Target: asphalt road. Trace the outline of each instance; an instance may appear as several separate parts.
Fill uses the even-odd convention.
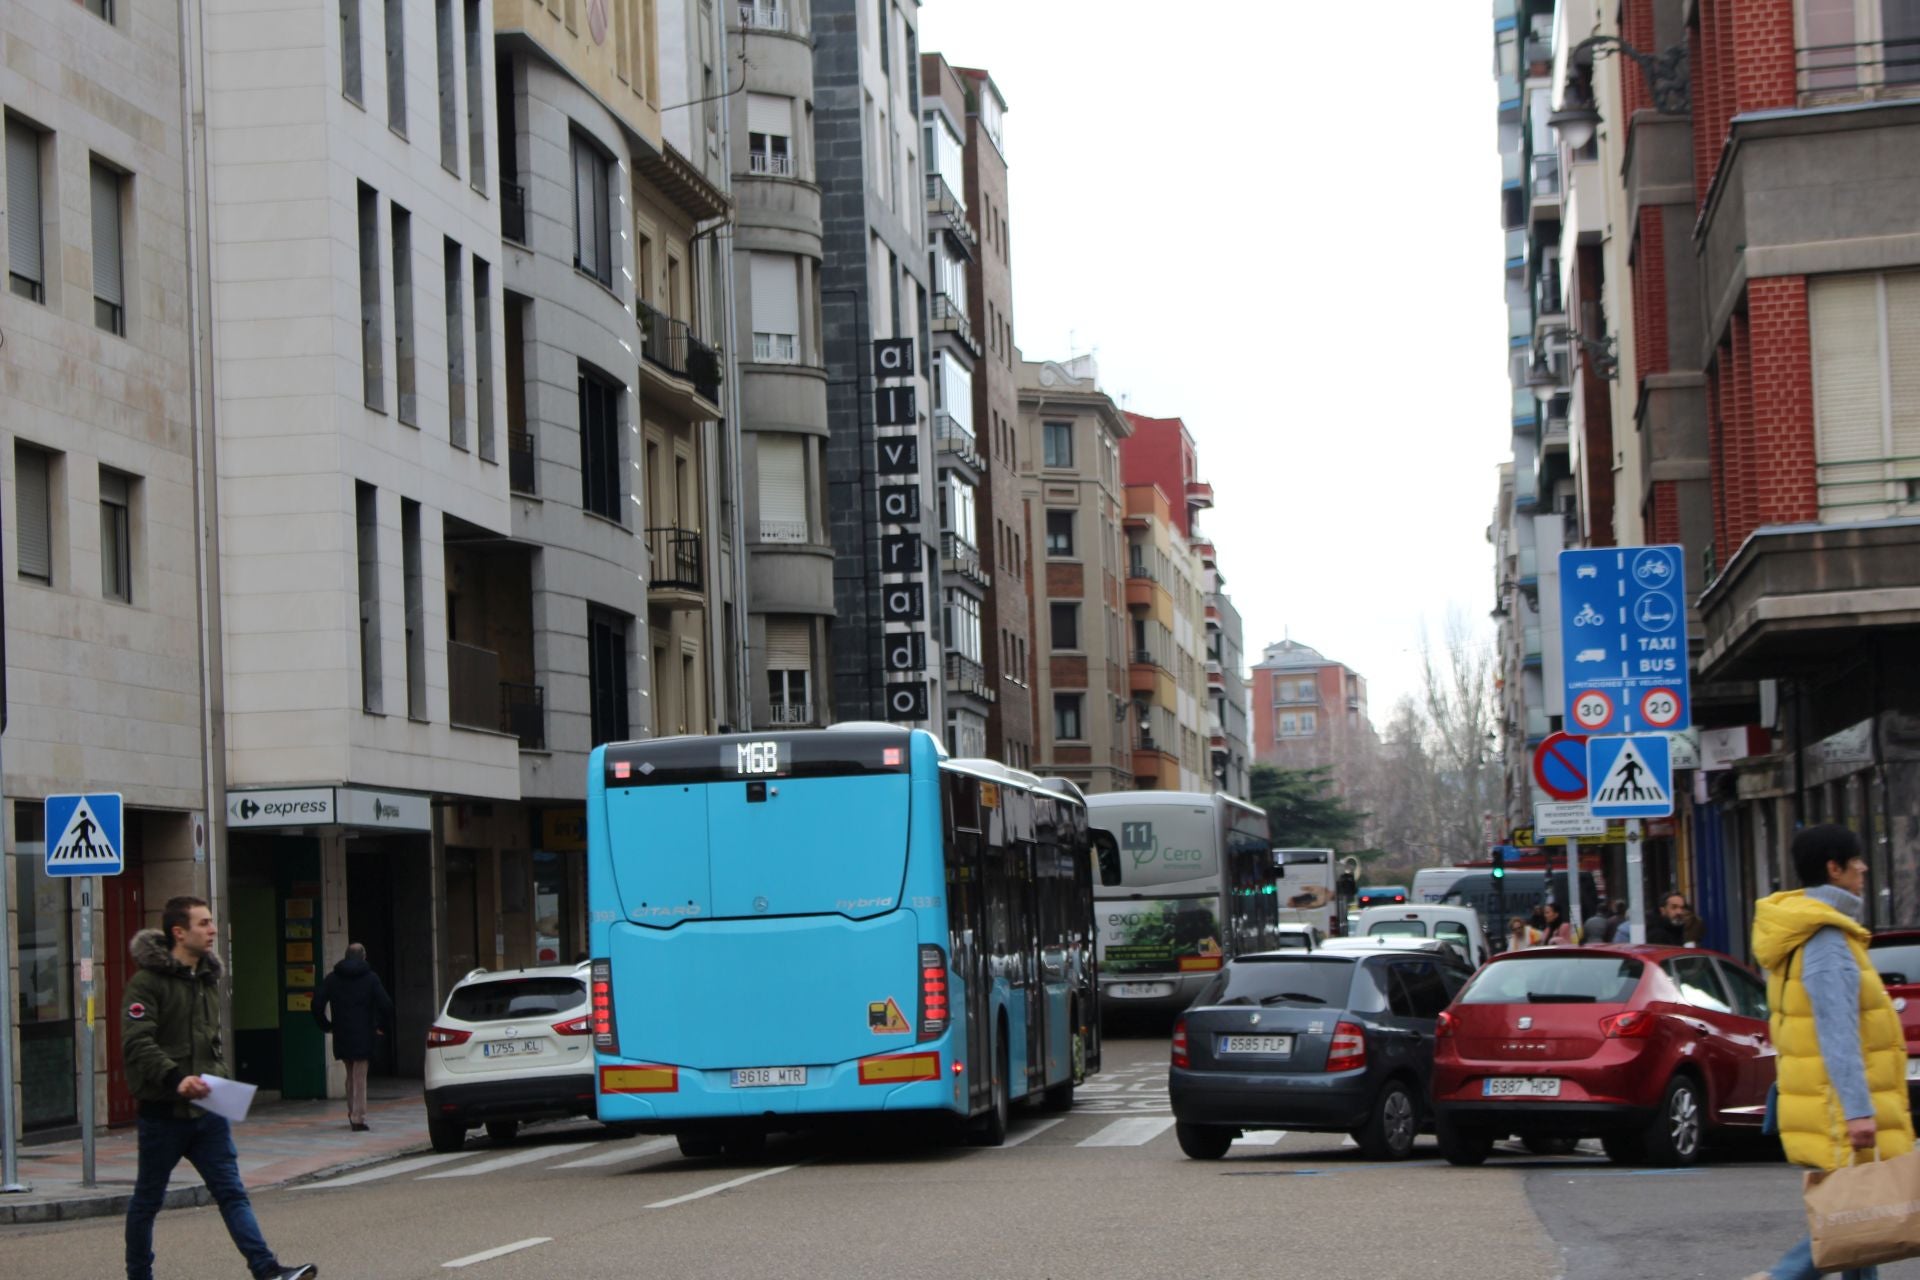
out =
[[[1340,1135],[1257,1135],[1220,1163],[1190,1162],[1178,1152],[1165,1104],[1163,1040],[1110,1041],[1107,1073],[1084,1088],[1071,1115],[1018,1114],[1008,1148],[975,1149],[912,1141],[778,1139],[752,1164],[682,1159],[668,1141],[611,1137],[591,1124],[539,1127],[517,1145],[496,1149],[476,1136],[462,1155],[412,1157],[326,1182],[256,1193],[255,1208],[282,1261],[319,1261],[325,1279],[400,1280],[460,1273],[481,1280],[666,1276],[864,1280],[868,1277],[1202,1277],[1256,1274],[1349,1278],[1474,1276],[1476,1280],[1622,1280],[1623,1276],[1741,1278],[1766,1266],[1796,1238],[1797,1180],[1783,1165],[1723,1163],[1684,1173],[1618,1170],[1597,1157],[1536,1158],[1505,1152],[1481,1170],[1450,1169],[1425,1140],[1409,1163],[1368,1163]],[[10,1280],[120,1275],[120,1221],[112,1220],[0,1230],[0,1272]],[[156,1243],[162,1280],[242,1274],[215,1209],[163,1213]],[[1912,1264],[1882,1270],[1888,1280],[1920,1273]]]

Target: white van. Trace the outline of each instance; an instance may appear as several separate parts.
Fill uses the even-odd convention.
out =
[[[1410,895],[1411,901],[1416,904],[1441,902],[1457,880],[1475,871],[1470,867],[1448,866],[1423,868],[1415,872]]]
[[[1352,936],[1404,936],[1432,938],[1453,943],[1461,949],[1472,966],[1477,967],[1489,958],[1490,949],[1477,912],[1469,907],[1415,903],[1397,906],[1372,907],[1361,912]]]

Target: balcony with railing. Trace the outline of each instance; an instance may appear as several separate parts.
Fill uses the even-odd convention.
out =
[[[753,359],[756,363],[777,364],[799,364],[799,352],[797,334],[762,332],[756,331],[753,335]]]
[[[538,685],[508,682],[500,680],[500,655],[496,651],[460,642],[448,641],[449,721],[454,727],[508,735],[517,739],[522,749],[544,749],[544,688]]]
[[[795,171],[791,153],[769,150],[750,150],[748,157],[748,169],[750,174],[758,176],[769,176],[792,177]]]
[[[808,540],[809,528],[806,520],[781,520],[762,517],[759,523],[759,541],[763,543],[794,545],[805,544]]]
[[[936,447],[939,453],[959,460],[977,472],[983,468],[983,460],[975,434],[945,410],[936,410],[933,414],[933,428]]]
[[[1796,49],[1796,79],[1800,106],[1808,106],[1850,101],[1863,101],[1920,96],[1920,35],[1873,41],[1812,45]]]
[[[650,563],[648,589],[650,598],[672,597],[690,603],[696,607],[703,602],[704,572],[700,532],[671,526],[647,527],[645,534]]]
[[[954,532],[942,533],[941,543],[943,572],[953,574],[975,583],[983,588],[991,586],[991,575],[977,547]]]
[[[1190,480],[1186,485],[1186,500],[1189,505],[1210,509],[1214,504],[1214,489],[1210,482],[1199,480]]]
[[[968,220],[964,203],[948,184],[944,176],[938,173],[928,173],[925,180],[928,222],[929,231],[941,231],[949,236],[955,250],[971,261],[978,253],[978,237]]]
[[[945,686],[948,693],[970,696],[986,702],[996,701],[996,691],[991,687],[984,664],[956,652],[950,652],[945,655]]]
[[[779,0],[738,0],[737,8],[738,26],[743,29],[782,33],[790,31],[791,16],[787,5]]]
[[[769,710],[769,725],[777,727],[795,727],[815,724],[815,717],[813,705],[807,702],[777,702],[771,704]]]
[[[1534,154],[1530,159],[1531,195],[1536,210],[1543,204],[1552,205],[1557,204],[1562,193],[1561,170],[1559,154],[1555,153]]]
[[[520,430],[508,430],[507,435],[507,455],[510,490],[515,493],[534,496],[538,493],[536,459],[533,433],[531,427]]]
[[[1515,228],[1505,231],[1505,260],[1510,266],[1523,263],[1527,255],[1527,234],[1524,228]]]
[[[690,417],[717,417],[722,364],[718,350],[694,337],[691,326],[636,298],[635,303],[636,324],[639,328],[643,374],[649,367],[670,376],[671,381],[659,381],[651,398],[655,404],[663,402]],[[698,396],[705,404],[694,403],[689,396]]]
[[[932,329],[937,332],[953,334],[978,357],[982,349],[972,332],[970,320],[961,304],[946,292],[937,292],[932,299]]]
[[[503,239],[524,246],[529,245],[526,195],[525,188],[515,183],[502,181],[500,185],[501,233]]]

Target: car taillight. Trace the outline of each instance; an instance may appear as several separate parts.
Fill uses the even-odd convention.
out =
[[[552,1029],[557,1033],[564,1036],[581,1036],[593,1033],[592,1016],[583,1014],[575,1018],[553,1024]]]
[[[1457,1030],[1457,1019],[1448,1011],[1442,1011],[1437,1017],[1435,1032],[1437,1038],[1451,1038]]]
[[[618,1056],[619,1044],[613,1005],[610,960],[594,959],[590,967],[590,1023],[595,1049]]]
[[[434,1025],[429,1028],[426,1038],[427,1047],[434,1048],[456,1046],[469,1041],[472,1032]]]
[[[1336,1024],[1331,1040],[1325,1070],[1331,1072],[1353,1070],[1366,1065],[1366,1046],[1364,1033],[1361,1027],[1349,1022],[1342,1021]]]
[[[1606,1038],[1646,1038],[1652,1034],[1655,1024],[1655,1015],[1646,1010],[1634,1010],[1611,1015],[1602,1019],[1600,1024]]]
[[[1176,1022],[1172,1032],[1171,1055],[1172,1066],[1180,1068],[1189,1068],[1190,1064],[1187,1030],[1184,1017]]]
[[[919,948],[920,988],[920,1014],[918,1040],[924,1042],[944,1035],[948,1027],[950,1014],[947,964],[944,950],[937,945],[923,944]]]

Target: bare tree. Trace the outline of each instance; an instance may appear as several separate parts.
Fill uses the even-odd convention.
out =
[[[1494,754],[1493,643],[1476,638],[1458,613],[1449,616],[1441,646],[1437,650],[1423,628],[1420,647],[1422,681],[1417,695],[1400,699],[1385,731],[1366,798],[1374,817],[1376,843],[1387,852],[1387,861],[1409,868],[1472,861],[1484,857],[1484,814],[1497,800],[1500,767]]]

